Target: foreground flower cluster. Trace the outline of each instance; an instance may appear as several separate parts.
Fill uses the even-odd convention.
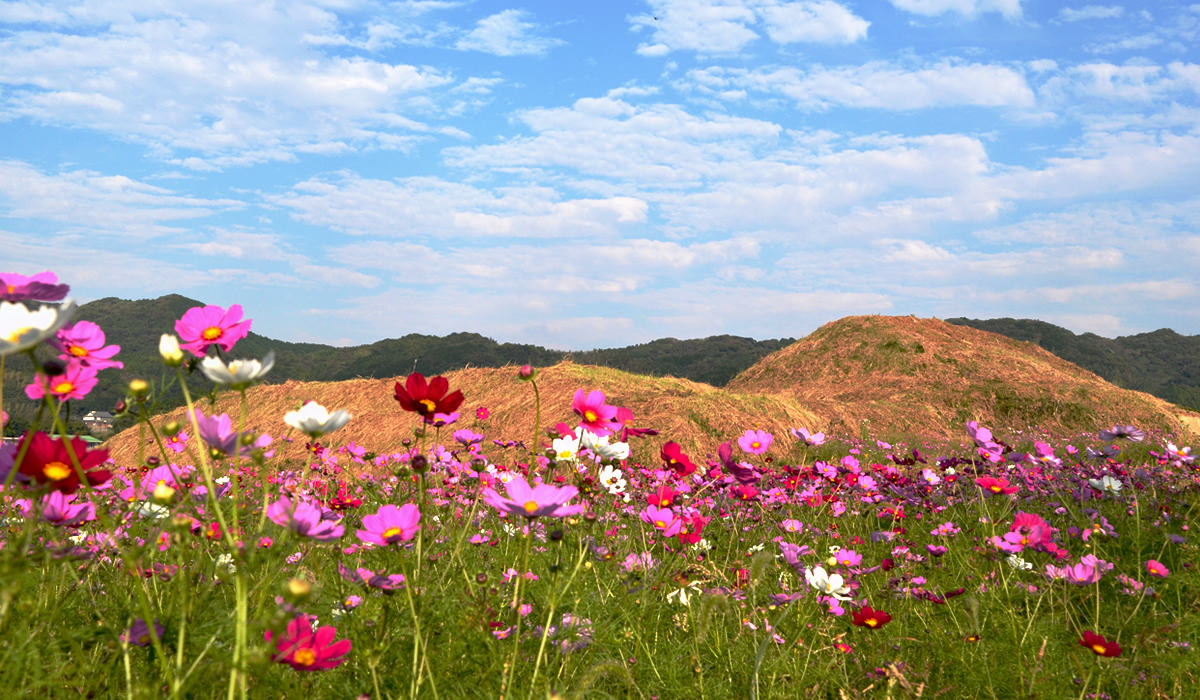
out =
[[[78,690],[128,686],[130,695],[188,697],[218,691],[226,696],[479,696],[632,691],[620,678],[668,696],[748,697],[775,678],[795,678],[794,687],[836,686],[851,694],[885,686],[948,692],[987,683],[996,696],[1046,695],[1066,686],[1078,695],[1184,696],[1200,587],[1194,563],[1200,467],[1183,440],[1120,424],[1062,441],[1040,434],[1002,436],[973,421],[964,427],[966,447],[838,438],[801,426],[778,435],[754,426],[697,452],[647,426],[597,388],[581,387],[557,415],[573,417],[536,436],[487,435],[491,413],[440,377],[404,376],[381,401],[414,426],[414,439],[381,454],[335,439],[355,420],[348,412],[309,401],[283,412],[272,425],[251,425],[196,402],[174,421],[151,410],[163,386],[131,386],[128,409],[144,417],[146,456],[137,464],[116,464],[78,438],[49,437],[83,375],[111,366],[117,351],[67,303],[30,312],[23,302],[62,301],[67,287],[45,272],[28,278],[0,273],[1,307],[5,356],[60,361],[62,371],[34,379],[49,423],[0,448],[4,484],[0,600],[12,601],[0,620],[32,650],[11,665],[14,688],[45,688],[35,657]],[[251,401],[250,387],[269,378],[273,358],[237,358],[237,343],[251,328],[240,307],[190,309],[164,337],[159,353],[173,381]],[[301,463],[273,457],[272,450],[290,439],[308,445]],[[513,392],[537,388],[531,367],[513,378]],[[73,670],[83,649],[91,649],[94,679]]]

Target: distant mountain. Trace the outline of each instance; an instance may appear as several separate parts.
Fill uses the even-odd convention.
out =
[[[673,376],[719,386],[764,356],[794,341],[790,338],[763,341],[728,335],[688,340],[669,338],[625,348],[566,352],[525,344],[501,343],[475,333],[455,333],[445,336],[414,334],[353,347],[339,347],[310,343],[292,343],[269,338],[252,332],[233,351],[236,358],[262,358],[272,349],[276,355],[276,366],[268,376],[268,384],[289,381],[337,381],[358,378],[387,378],[410,374],[414,369],[430,376],[468,367],[500,367],[527,363],[545,367],[567,359],[653,376]],[[125,395],[128,382],[138,377],[157,384],[167,378],[157,350],[161,334],[173,332],[174,324],[187,310],[204,303],[179,295],[168,295],[156,299],[132,301],[109,297],[80,306],[76,319],[94,321],[104,330],[108,343],[122,346],[116,358],[126,364],[123,370],[105,370],[97,387],[83,400],[71,404],[73,420],[92,410],[108,410]],[[15,418],[9,430],[19,430],[34,417],[35,406],[22,392],[31,379],[31,368],[19,358],[9,358],[4,384],[4,407]],[[163,394],[160,409],[182,405],[184,401],[177,387]],[[212,385],[201,376],[188,386],[205,389]],[[43,359],[50,357],[49,351],[41,350]]]
[[[1062,435],[1088,432],[1117,423],[1129,423],[1167,433],[1198,434],[1199,417],[1148,394],[1119,388],[1090,372],[1035,345],[940,320],[910,317],[854,316],[831,322],[799,341],[768,356],[734,378],[725,388],[740,395],[765,394],[786,397],[829,420],[828,427],[839,432],[867,433],[888,439],[907,435],[942,436],[962,435],[964,423],[972,419],[1010,436],[1029,429]]]
[[[986,320],[951,318],[947,322],[996,333],[1035,344],[1062,358],[1089,370],[1120,387],[1146,392],[1181,406],[1200,411],[1200,335],[1185,336],[1168,329],[1110,339],[1090,333],[1078,335],[1064,328],[1037,320],[1004,318]]]

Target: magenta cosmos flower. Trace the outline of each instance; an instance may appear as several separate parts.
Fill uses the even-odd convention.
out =
[[[411,540],[420,528],[419,523],[421,516],[417,506],[413,504],[405,504],[399,507],[391,504],[385,504],[374,514],[365,516],[362,521],[365,529],[357,530],[356,534],[361,541],[379,546],[386,546],[397,542]]]
[[[105,345],[106,339],[104,332],[97,324],[87,321],[78,321],[70,326],[59,330],[54,340],[49,341],[61,353],[61,357],[69,362],[78,364],[97,370],[108,368],[123,369],[123,362],[110,359],[122,349],[117,345]]]
[[[590,431],[598,437],[602,437],[610,435],[621,427],[613,422],[618,412],[618,407],[607,405],[604,393],[598,389],[586,394],[583,389],[578,389],[574,396],[571,409],[581,418],[581,426]]]
[[[351,641],[347,639],[334,641],[337,631],[334,626],[325,626],[314,630],[315,617],[301,614],[289,622],[285,632],[276,643],[276,652],[272,657],[273,661],[287,664],[300,671],[314,671],[331,669],[341,664],[352,647]],[[265,634],[266,641],[273,642],[274,634],[268,630]]]
[[[565,505],[566,501],[577,495],[578,491],[574,486],[557,487],[547,484],[541,484],[531,487],[523,476],[516,475],[505,486],[509,497],[505,498],[492,488],[486,488],[483,493],[483,499],[502,514],[515,513],[532,519],[544,515],[555,517],[561,517],[578,514],[584,510],[584,505]]]
[[[39,373],[35,375],[34,383],[26,386],[25,393],[31,400],[40,400],[48,394],[61,401],[82,399],[96,386],[98,379],[96,368],[71,363],[66,368],[63,374],[51,377]]]
[[[266,516],[278,525],[291,529],[303,536],[322,541],[339,539],[344,533],[344,526],[335,521],[323,519],[323,511],[318,505],[308,501],[293,503],[288,497],[283,497],[268,506]]]
[[[48,270],[28,277],[14,273],[0,273],[0,301],[8,301],[13,302],[25,300],[54,302],[64,299],[69,290],[69,286],[65,284],[59,284],[56,275]]]
[[[773,437],[770,433],[760,430],[747,430],[738,440],[739,447],[746,453],[757,455],[765,453],[769,448],[773,441]]]
[[[227,352],[231,350],[237,341],[247,336],[251,325],[251,319],[242,320],[243,310],[240,305],[234,304],[227,310],[219,306],[211,305],[189,309],[175,325],[175,331],[184,342],[179,346],[191,352],[198,357],[204,357],[210,346],[217,345]]]

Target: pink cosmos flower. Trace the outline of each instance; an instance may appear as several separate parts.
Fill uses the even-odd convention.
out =
[[[592,432],[599,438],[613,434],[620,426],[614,424],[613,419],[617,417],[618,407],[607,405],[603,391],[595,390],[586,394],[583,389],[578,389],[573,398],[572,409],[581,419],[581,426]]]
[[[748,454],[760,455],[766,452],[772,443],[773,437],[770,433],[760,430],[747,430],[738,440],[738,444],[741,449]]]
[[[0,301],[16,302],[24,300],[54,302],[64,299],[69,291],[69,285],[59,284],[56,275],[48,270],[28,277],[14,273],[0,273]]]
[[[406,580],[403,574],[391,574],[377,573],[369,569],[360,567],[351,570],[339,561],[338,567],[339,573],[344,579],[353,583],[361,583],[369,587],[376,588],[386,591],[400,590],[404,587]]]
[[[982,490],[985,495],[998,494],[1002,494],[1006,495],[1018,492],[1018,487],[1009,483],[1007,479],[987,476],[981,476],[976,479],[976,483]]]
[[[826,437],[823,432],[812,433],[804,427],[790,429],[791,435],[809,446],[818,446],[824,444]]]
[[[843,566],[858,566],[862,561],[862,555],[851,549],[843,549],[834,555],[837,563]]]
[[[285,631],[276,644],[276,652],[272,657],[273,661],[287,664],[300,671],[328,670],[341,664],[352,647],[351,640],[345,639],[334,642],[336,627],[326,626],[314,630],[315,617],[301,614],[289,622]],[[266,641],[270,642],[274,641],[274,635],[270,630],[264,634]]]
[[[77,527],[96,518],[96,512],[95,507],[91,502],[73,503],[77,494],[65,494],[60,491],[54,491],[41,499],[40,510],[40,515],[42,519],[58,527]],[[33,506],[26,501],[22,500],[17,502],[23,505],[22,510],[28,515]]]
[[[294,531],[303,536],[322,541],[339,539],[344,533],[345,527],[337,521],[322,519],[323,511],[318,504],[308,501],[304,501],[294,504],[288,497],[283,497],[268,506],[266,516],[276,524]]]
[[[483,499],[501,513],[516,513],[532,519],[546,514],[556,518],[582,513],[585,507],[581,505],[566,505],[566,502],[578,494],[578,489],[573,486],[556,487],[548,484],[541,483],[531,487],[523,476],[517,474],[505,485],[509,498],[502,497],[493,488],[486,488],[483,492]]]
[[[390,504],[382,505],[375,514],[364,516],[363,525],[365,529],[357,530],[356,535],[361,541],[380,546],[386,546],[398,542],[411,540],[420,528],[419,523],[421,515],[417,506],[410,503],[400,507]]]
[[[120,345],[105,345],[106,339],[104,332],[97,324],[87,321],[78,321],[70,326],[60,329],[54,339],[49,342],[61,353],[61,357],[71,363],[76,363],[98,370],[109,368],[123,369],[123,363],[110,359],[120,351]]]
[[[234,454],[241,442],[241,434],[233,430],[232,421],[228,414],[222,414],[218,416],[206,416],[198,409],[194,409],[200,439],[211,448],[216,450],[226,456]],[[241,455],[248,455],[254,448],[266,448],[273,440],[270,436],[264,433],[258,437],[252,445],[241,447],[240,451]]]
[[[136,618],[129,629],[122,633],[119,639],[122,643],[144,647],[152,644],[151,627],[143,618]],[[164,632],[164,627],[156,620],[153,625],[154,636],[161,640]]]
[[[1167,578],[1171,572],[1164,565],[1156,560],[1152,559],[1146,562],[1145,567],[1147,572],[1151,575],[1161,578]]]
[[[640,516],[642,521],[650,524],[663,533],[663,537],[671,537],[676,535],[680,530],[682,523],[671,508],[661,508],[653,505],[649,505],[641,511]]]
[[[41,400],[45,395],[49,394],[60,401],[82,399],[94,388],[98,381],[97,368],[74,364],[68,364],[63,374],[52,377],[48,377],[40,373],[36,374],[34,382],[25,388],[26,395],[33,400]]]
[[[166,448],[177,454],[181,453],[186,449],[186,445],[189,437],[186,431],[181,431],[173,436],[169,436],[163,441]]]
[[[243,312],[241,305],[234,304],[227,310],[215,305],[191,308],[175,323],[175,330],[181,340],[186,341],[179,346],[189,351],[198,357],[204,357],[209,347],[218,344],[224,351],[229,352],[237,341],[247,336],[252,323],[251,319],[242,320]]]

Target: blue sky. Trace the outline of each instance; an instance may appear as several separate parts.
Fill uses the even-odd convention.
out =
[[[1031,0],[668,0],[565,2],[304,0],[159,3],[147,0],[0,0],[0,269],[27,274],[53,269],[81,302],[107,296],[147,298],[175,292],[220,305],[241,303],[261,334],[288,340],[352,345],[410,333],[478,332],[502,340],[578,349],[728,333],[760,338],[805,335],[825,322],[853,314],[1038,318],[1107,337],[1167,327],[1200,334],[1200,4],[1184,2],[1102,3]]]

